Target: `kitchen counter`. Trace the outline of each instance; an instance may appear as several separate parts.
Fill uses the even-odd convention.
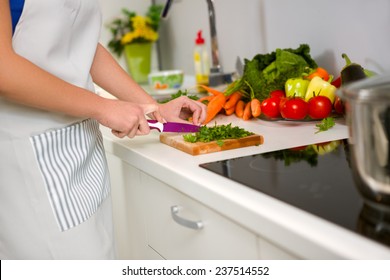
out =
[[[292,147],[348,138],[348,129],[344,119],[338,119],[335,126],[327,131],[316,134],[315,122],[290,122],[286,121],[272,122],[259,119],[247,121],[242,120],[233,116],[228,117],[220,115],[214,120],[219,124],[231,124],[264,136],[264,143],[261,145],[195,156],[190,155],[161,143],[159,139],[159,133],[153,129],[149,135],[132,138],[120,139],[111,134],[109,129],[102,127],[106,152],[117,157],[126,163],[168,185],[183,194],[198,201],[272,243],[287,249],[294,257],[306,259],[390,259],[390,249],[355,233],[288,204],[202,168],[198,164],[279,150]],[[114,98],[108,93],[98,88],[98,92],[105,97]],[[185,77],[185,80],[192,82],[191,77]]]
[[[332,223],[235,182],[201,168],[199,164],[282,149],[291,147],[347,138],[349,133],[343,119],[339,119],[334,127],[328,131],[315,134],[315,123],[311,122],[300,123],[292,122],[270,122],[262,120],[243,121],[233,116],[229,117],[219,116],[216,120],[218,124],[224,124],[231,123],[264,136],[264,144],[262,145],[196,156],[189,155],[159,142],[159,132],[153,131],[147,136],[142,136],[131,139],[119,139],[112,135],[108,129],[103,127],[104,141],[107,152],[116,156],[138,169],[165,183],[180,192],[194,199],[264,238],[285,248],[299,258],[310,259],[390,259],[390,249]]]

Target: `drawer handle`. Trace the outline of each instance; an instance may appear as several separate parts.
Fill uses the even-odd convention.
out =
[[[181,225],[192,229],[199,230],[203,228],[203,224],[202,221],[194,221],[188,220],[179,216],[180,207],[178,206],[172,206],[171,209],[171,213],[172,217],[177,223]]]

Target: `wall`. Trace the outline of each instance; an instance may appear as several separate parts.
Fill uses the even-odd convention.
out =
[[[352,60],[361,63],[367,68],[380,72],[390,71],[390,35],[390,0],[330,0],[326,1],[308,0],[214,0],[221,64],[226,72],[234,71],[237,56],[250,59],[257,53],[271,52],[276,48],[295,48],[301,43],[308,43],[311,47],[311,54],[320,65],[327,68],[336,74],[342,69],[344,62],[341,57],[341,53],[346,52]],[[167,20],[163,21],[161,28],[162,67],[166,69],[173,68],[181,68],[188,74],[193,74],[192,50],[196,33],[200,28],[204,31],[206,43],[210,44],[209,25],[206,0],[176,0],[172,6]],[[165,3],[165,0],[158,0],[159,3]]]

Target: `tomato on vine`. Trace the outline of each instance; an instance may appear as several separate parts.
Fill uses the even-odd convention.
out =
[[[280,97],[276,96],[274,96],[266,99],[261,102],[261,112],[266,116],[270,118],[276,118],[280,117],[279,102],[280,104]]]
[[[344,103],[341,99],[341,98],[337,96],[336,98],[333,107],[334,105],[335,112],[341,115],[343,115],[345,112],[345,107]]]
[[[281,98],[286,96],[285,91],[283,90],[275,90],[270,93],[270,97],[277,97]]]
[[[282,117],[286,119],[301,120],[305,118],[307,116],[308,112],[308,104],[304,99],[300,98],[290,98],[292,99],[288,99],[281,104],[281,109],[280,107]]]
[[[325,96],[318,95],[311,98],[308,102],[308,112],[309,116],[313,119],[323,119],[327,117],[331,114],[332,110],[332,104],[329,98]]]

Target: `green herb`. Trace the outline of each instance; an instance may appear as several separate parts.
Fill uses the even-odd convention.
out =
[[[183,136],[183,137],[186,142],[190,142],[193,143],[197,142],[197,138],[196,134],[186,134],[184,135]]]
[[[331,128],[335,125],[335,121],[333,117],[327,117],[322,120],[321,123],[315,125],[319,129],[315,132],[318,133],[324,131],[326,131]]]
[[[222,147],[224,143],[222,140],[217,140],[216,142],[218,146]]]
[[[199,131],[195,133],[183,135],[184,141],[193,143],[200,142],[206,142],[216,141],[219,146],[223,146],[223,140],[230,139],[237,139],[253,135],[253,133],[239,127],[234,127],[230,124],[226,125],[215,125],[213,126],[202,126]]]
[[[165,103],[166,103],[174,99],[178,98],[182,96],[186,96],[191,99],[196,100],[200,99],[199,98],[198,96],[194,95],[189,95],[187,90],[181,91],[183,90],[178,90],[178,92],[174,94],[173,94],[169,97],[171,98],[160,100],[157,102],[162,104]]]

